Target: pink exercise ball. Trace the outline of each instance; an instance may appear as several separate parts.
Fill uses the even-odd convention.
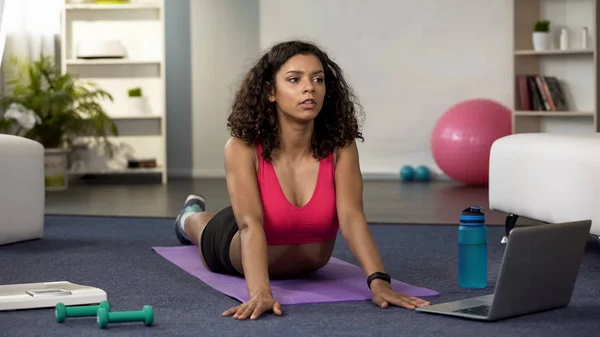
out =
[[[441,170],[452,179],[470,185],[486,185],[489,180],[489,159],[491,146],[496,140],[512,133],[511,111],[506,107],[492,100],[486,99],[474,99],[458,103],[445,112],[437,121],[431,136],[431,147],[433,158]]]

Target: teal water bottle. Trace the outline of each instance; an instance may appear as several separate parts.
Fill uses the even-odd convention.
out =
[[[462,211],[460,215],[460,221],[458,237],[459,244],[458,269],[458,279],[459,287],[469,289],[482,289],[487,287],[487,231],[485,213],[482,212],[480,207],[472,206]]]

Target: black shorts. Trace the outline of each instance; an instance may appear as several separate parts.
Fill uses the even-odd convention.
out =
[[[235,275],[241,275],[234,267],[231,262],[230,255],[230,248],[233,237],[238,231],[238,227],[231,205],[216,213],[214,217],[209,221],[203,231],[200,241],[200,245],[203,257],[209,269],[215,273]]]

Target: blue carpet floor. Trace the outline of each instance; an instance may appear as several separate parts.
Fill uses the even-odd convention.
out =
[[[94,319],[79,318],[60,324],[56,323],[53,309],[0,312],[0,336],[152,336],[383,336],[549,336],[594,336],[600,331],[600,244],[590,239],[571,304],[566,308],[490,323],[425,314],[399,308],[379,309],[369,301],[344,303],[286,306],[282,317],[268,315],[256,321],[237,321],[219,316],[223,311],[238,302],[208,287],[198,279],[187,274],[151,250],[152,246],[177,245],[171,219],[160,219],[50,216],[46,218],[46,235],[44,239],[0,247],[0,284],[24,283],[63,280],[100,287],[107,292],[114,310],[136,310],[149,303],[155,307],[155,327],[146,327],[139,323],[118,324],[100,331]],[[433,303],[492,293],[504,247],[500,243],[503,227],[491,227],[489,233],[490,289],[469,291],[458,288],[456,282],[457,266],[456,226],[396,225],[372,225],[372,230],[381,250],[387,270],[392,276],[406,282],[438,290],[442,295],[431,299]],[[341,236],[333,255],[349,262],[356,263]]]

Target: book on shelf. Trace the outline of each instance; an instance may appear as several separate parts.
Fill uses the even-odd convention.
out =
[[[568,107],[563,89],[560,82],[557,78],[552,76],[532,75],[518,75],[517,80],[519,96],[519,110],[530,111],[567,111]]]

